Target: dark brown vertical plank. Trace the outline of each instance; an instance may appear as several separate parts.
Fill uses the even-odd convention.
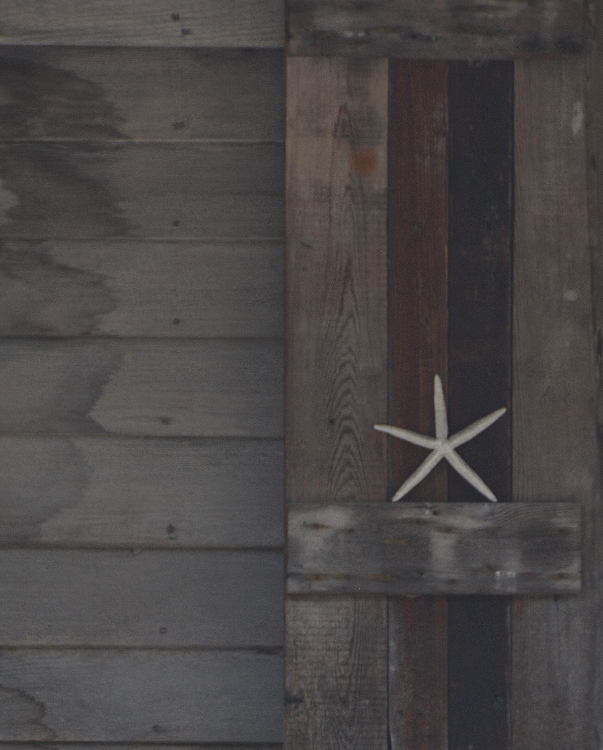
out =
[[[286,493],[288,504],[309,501],[385,501],[387,488],[385,442],[372,426],[387,417],[387,300],[386,235],[387,117],[388,66],[385,60],[364,61],[339,59],[302,58],[288,60],[287,155],[286,463],[287,471]],[[285,739],[287,750],[384,749],[387,745],[387,604],[384,597],[342,597],[316,600],[310,597],[289,597],[286,608],[287,694]]]
[[[513,119],[513,65],[509,62],[453,63],[450,70],[449,109],[450,124],[449,171],[450,188],[449,249],[449,419],[451,434],[501,406],[510,407],[511,379],[511,218]],[[508,598],[470,597],[452,598],[449,603],[449,750],[505,750],[510,747],[507,710]],[[502,502],[511,500],[510,449],[510,421],[507,415],[459,451]],[[449,473],[449,501],[471,497],[484,502],[484,498],[451,469]]]
[[[601,748],[601,736],[596,733],[601,724],[599,690],[593,687],[602,663],[595,660],[602,617],[594,586],[602,574],[594,556],[601,554],[601,538],[592,534],[600,528],[600,497],[593,497],[597,468],[591,314],[591,259],[588,247],[584,107],[584,66],[582,61],[517,61],[515,77],[516,107],[516,213],[515,218],[513,475],[515,500],[528,502],[567,499],[581,503],[585,522],[583,545],[583,588],[580,596],[565,598],[520,598],[512,606],[513,749],[524,750]]]
[[[447,369],[447,100],[448,66],[445,62],[423,61],[396,61],[391,64],[389,148],[389,256],[390,262],[389,309],[390,387],[389,422],[426,434],[435,434],[433,400],[434,374],[440,374],[445,384]],[[391,598],[389,608],[389,711],[392,748],[406,748],[414,750],[445,750],[447,742],[447,603],[444,597]],[[401,440],[390,440],[390,495],[394,492],[425,457],[425,451]],[[409,499],[445,501],[447,493],[446,466],[441,465],[409,494]]]

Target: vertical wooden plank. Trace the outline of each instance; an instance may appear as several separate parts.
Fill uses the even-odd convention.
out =
[[[439,374],[446,383],[447,363],[447,236],[448,232],[447,181],[447,103],[448,65],[444,62],[420,61],[396,61],[391,64],[389,147],[389,225],[390,259],[389,308],[390,386],[389,422],[427,434],[435,434],[433,399],[434,374]],[[389,714],[391,749],[445,750],[447,745],[447,603],[445,597],[391,598],[389,608]],[[391,440],[390,445],[390,494],[394,492],[425,456],[425,451],[403,441]],[[447,479],[445,465],[441,464],[409,495],[409,499],[444,501],[447,495]]]
[[[387,385],[386,252],[387,62],[312,58],[288,60],[287,151],[287,263],[286,494],[288,502],[364,500],[383,501],[386,496],[385,443],[372,425],[386,417]],[[386,688],[387,610],[385,598],[335,597],[327,601],[290,597],[287,605],[286,746],[289,750],[363,748],[381,750],[386,747],[387,692]]]
[[[512,607],[513,750],[600,748],[602,739],[592,731],[601,720],[592,710],[594,670],[594,644],[597,616],[594,597],[593,576],[601,574],[592,557],[593,482],[596,475],[596,439],[594,427],[594,364],[592,360],[590,261],[588,247],[585,144],[584,133],[584,69],[582,61],[524,61],[516,63],[516,189],[514,301],[514,392],[513,429],[514,495],[517,500],[571,499],[582,503],[585,523],[583,567],[585,571],[583,591],[580,596],[568,598],[518,599]]]
[[[513,66],[508,62],[450,64],[450,118],[449,177],[450,181],[449,272],[449,418],[451,434],[501,406],[510,407],[511,379],[511,208],[513,124]],[[508,598],[469,597],[451,598],[449,605],[449,750],[506,750],[509,746],[507,707]],[[510,452],[510,420],[506,416],[459,451],[501,501],[511,500]],[[481,502],[485,499],[452,470],[449,474],[449,501],[472,497]]]
[[[587,149],[588,222],[592,283],[594,374],[594,408],[597,443],[596,452],[598,462],[591,509],[587,516],[591,541],[588,567],[583,569],[583,578],[592,593],[594,610],[593,621],[594,638],[592,655],[595,664],[603,665],[603,577],[600,573],[603,568],[603,545],[592,542],[603,537],[603,514],[602,510],[603,488],[603,4],[602,0],[593,0],[589,3],[593,35],[586,66],[586,106],[585,129]],[[603,741],[603,670],[597,668],[594,677],[592,709],[593,723],[587,739],[597,750]]]

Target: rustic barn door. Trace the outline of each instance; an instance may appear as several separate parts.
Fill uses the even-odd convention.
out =
[[[286,637],[286,748],[426,750],[575,750],[603,748],[602,713],[600,533],[601,521],[596,425],[601,343],[601,253],[598,167],[602,145],[601,53],[580,2],[466,4],[458,9],[440,2],[347,4],[290,1],[287,87],[287,161],[286,464],[289,535]],[[434,414],[434,376],[441,376],[451,435],[503,406],[507,412],[458,451],[500,502],[494,505],[473,487],[480,482],[458,463],[442,461],[396,505],[386,503],[429,452],[373,428],[384,423],[428,436],[443,435],[442,417]]]

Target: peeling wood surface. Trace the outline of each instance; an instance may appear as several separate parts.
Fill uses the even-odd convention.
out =
[[[580,590],[580,506],[576,504],[492,504],[455,502],[434,504],[330,504],[302,504],[290,507],[288,515],[288,593],[379,593],[393,595],[474,594],[545,594],[574,593]]]
[[[512,612],[513,747],[525,748],[594,748],[593,730],[600,717],[593,713],[594,654],[598,606],[591,576],[601,569],[594,566],[593,549],[601,540],[592,538],[593,485],[596,474],[596,448],[591,320],[590,256],[588,250],[584,123],[584,68],[581,61],[525,62],[516,64],[516,171],[515,266],[513,459],[515,499],[526,502],[543,502],[564,497],[582,503],[585,520],[584,565],[587,574],[582,595],[569,599],[528,599],[514,602]]]
[[[103,437],[62,438],[46,437],[0,437],[0,546],[54,547],[69,548],[236,548],[280,547],[283,542],[283,455],[281,440],[199,439],[115,439]]]
[[[271,339],[227,339],[187,341],[153,340],[124,341],[114,340],[91,341],[3,339],[0,346],[0,433],[108,434],[150,436],[280,437],[282,433],[282,407],[278,396],[282,388],[282,346],[280,341]]]
[[[295,55],[338,55],[475,59],[520,57],[532,55],[560,55],[579,54],[584,48],[584,8],[581,0],[546,0],[536,3],[531,0],[492,0],[488,3],[472,0],[462,3],[445,0],[375,0],[363,3],[344,3],[339,0],[287,0],[288,14],[287,22],[288,52]]]
[[[1,741],[126,742],[197,742],[201,736],[206,743],[277,743],[281,741],[282,701],[282,661],[279,655],[249,651],[216,652],[193,650],[125,650],[3,649],[0,653],[0,737]]]
[[[133,139],[190,140],[199,139],[284,141],[284,59],[282,51],[250,49],[161,49],[45,47],[0,47],[0,139],[68,139],[90,141]]]
[[[8,0],[0,2],[0,43],[9,44],[49,45],[203,47],[282,47],[284,32],[284,9],[282,0],[180,0],[177,5],[161,0],[105,0],[100,4],[94,0],[63,0],[59,3],[45,0],[31,0],[18,6]]]
[[[286,461],[287,465],[286,496],[288,501],[384,501],[386,494],[386,466],[384,444],[372,426],[387,416],[386,273],[387,61],[300,59],[288,60],[287,159],[287,244]],[[387,605],[384,598],[338,597],[318,602],[307,598],[289,599],[286,606],[286,745],[289,750],[306,750],[310,747],[383,750],[387,745]]]
[[[0,234],[3,239],[94,239],[124,237],[139,237],[161,239],[195,239],[219,237],[249,237],[280,238],[282,234],[283,187],[282,182],[283,148],[278,144],[251,144],[99,143],[30,142],[0,144]]]
[[[104,549],[79,551],[13,549],[0,551],[0,596],[11,605],[0,610],[0,642],[5,646],[144,647],[279,648],[282,644],[282,587],[283,565],[281,553],[256,551],[140,550],[108,551]]]
[[[391,61],[389,129],[389,354],[390,370],[388,423],[404,426],[424,434],[436,434],[433,407],[433,377],[439,373],[446,387],[447,374],[448,252],[448,183],[447,179],[448,125],[448,63],[439,61]],[[389,602],[389,729],[392,746],[420,750],[447,750],[447,602],[444,597],[392,597]],[[401,440],[389,440],[389,492],[390,498],[425,457],[425,451]],[[413,490],[409,498],[419,500],[445,501],[447,497],[447,470],[444,462]]]
[[[282,335],[283,275],[282,242],[248,242],[32,241],[0,241],[0,288],[2,296],[0,311],[0,336],[159,336],[168,338],[191,337],[278,337]]]

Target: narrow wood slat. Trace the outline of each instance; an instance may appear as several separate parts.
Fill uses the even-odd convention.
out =
[[[220,237],[263,237],[280,238],[282,234],[282,148],[279,144],[71,143],[33,143],[5,143],[0,146],[0,167],[3,177],[0,205],[0,236],[4,238],[44,239],[97,239],[111,237],[135,237],[177,239]]]
[[[277,743],[282,741],[282,660],[281,655],[238,651],[154,650],[3,649],[0,653],[0,740],[9,742],[24,741],[94,742]]]
[[[6,44],[112,46],[279,47],[283,46],[284,24],[284,9],[280,0],[219,0],[181,0],[176,6],[163,0],[130,0],[126,3],[116,0],[104,0],[103,4],[92,0],[63,0],[57,3],[44,0],[30,0],[17,6],[9,0],[2,0],[0,7],[1,26],[0,43]]]
[[[603,568],[603,546],[596,542],[603,537],[603,514],[600,509],[603,492],[603,229],[603,182],[601,178],[603,166],[603,5],[599,0],[591,6],[594,36],[586,62],[585,74],[586,82],[585,132],[587,149],[587,173],[589,238],[591,265],[591,288],[593,315],[594,386],[594,410],[596,427],[598,470],[595,480],[593,499],[588,518],[591,545],[587,553],[588,564],[585,570],[586,588],[592,592],[594,603],[592,657],[595,664],[603,664],[603,578],[599,573]],[[603,735],[603,671],[596,670],[592,692],[592,702],[594,745]]]
[[[387,62],[301,59],[288,60],[287,163],[287,352],[286,493],[289,503],[311,497],[320,501],[385,500],[386,468],[384,444],[372,427],[386,416],[387,371],[386,320],[386,234]],[[290,750],[306,750],[310,747],[386,749],[387,741],[387,610],[384,598],[339,597],[319,602],[306,598],[288,600],[286,610],[286,747]]]
[[[83,140],[148,139],[177,140],[204,139],[248,139],[282,141],[284,137],[284,60],[282,51],[251,49],[162,49],[43,47],[0,47],[0,72],[2,87],[0,139],[68,139]]]
[[[0,596],[12,606],[0,609],[0,646],[144,647],[279,648],[282,644],[282,555],[278,552],[167,550],[128,551],[82,550],[0,550]]]
[[[279,547],[283,544],[283,445],[279,440],[203,439],[115,439],[102,436],[80,438],[0,437],[0,546],[130,548],[188,548]]]
[[[127,240],[86,242],[44,241],[6,241],[0,242],[0,283],[2,287],[2,305],[0,311],[0,336],[79,336],[244,337],[281,336],[283,296],[282,242],[144,242]]]
[[[514,398],[513,427],[514,495],[518,501],[544,501],[565,497],[582,503],[587,534],[584,543],[585,586],[580,597],[569,600],[540,599],[516,601],[512,611],[513,651],[513,697],[512,726],[514,747],[546,748],[596,747],[593,731],[600,718],[592,700],[596,663],[595,638],[600,621],[593,577],[601,574],[592,552],[601,540],[590,535],[600,526],[593,496],[593,482],[597,471],[591,319],[590,255],[588,250],[584,110],[584,68],[580,62],[542,61],[516,64],[516,208],[515,229]]]
[[[511,254],[513,151],[513,68],[510,62],[492,62],[483,64],[453,63],[450,69],[450,119],[449,176],[450,191],[449,246],[449,347],[448,359],[449,421],[451,434],[498,408],[511,406],[511,299],[512,277]],[[509,750],[507,703],[509,602],[504,599],[455,598],[449,602],[449,750],[467,750],[470,746],[492,750]],[[511,453],[510,414],[506,415],[458,451],[501,501],[511,500]],[[449,468],[449,500],[473,499],[483,501],[483,497],[453,470]]]
[[[553,594],[578,592],[581,584],[580,548],[580,506],[575,504],[480,504],[456,503],[378,505],[373,508],[370,504],[306,504],[290,507],[288,517],[288,593],[381,593],[391,595],[477,594]]]
[[[101,433],[144,436],[277,437],[282,436],[282,346],[280,341],[269,339],[229,339],[185,341],[154,340],[138,341],[101,340],[91,341],[4,339],[0,344],[0,434],[31,433],[96,434]]]
[[[389,422],[428,434],[435,434],[433,403],[433,378],[436,373],[447,379],[447,191],[447,101],[448,67],[446,62],[394,61],[391,65],[389,139],[389,352],[390,370]],[[447,706],[447,604],[444,598],[430,596],[418,598],[392,598],[389,603],[389,728],[391,745],[416,750],[446,750]],[[425,451],[399,440],[389,439],[389,490],[392,495],[424,458]],[[444,500],[447,496],[446,468],[441,465],[411,492],[410,498]]]
[[[563,55],[579,53],[584,47],[584,9],[580,0],[545,0],[541,2],[494,0],[488,3],[472,0],[462,3],[451,3],[446,0],[379,0],[358,4],[343,3],[338,0],[288,0],[288,50],[291,55],[346,55],[478,59],[535,55],[544,53]]]
[[[153,750],[282,750],[283,745],[271,743],[235,744],[214,744],[208,745],[204,743],[170,745],[153,743]],[[90,750],[90,743],[74,743],[44,742],[42,746],[40,743],[2,743],[3,750]],[[95,750],[148,750],[148,744],[117,744],[95,743]]]

